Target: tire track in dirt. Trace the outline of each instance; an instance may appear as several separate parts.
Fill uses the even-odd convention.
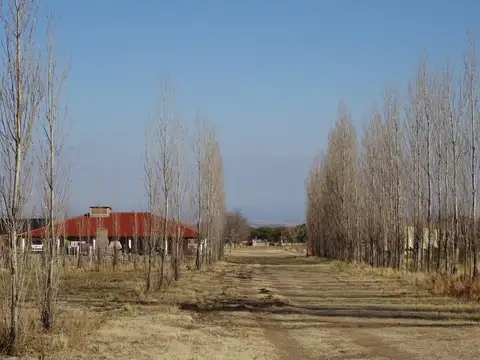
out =
[[[360,329],[347,328],[349,329],[345,329],[345,333],[357,344],[367,349],[370,357],[378,357],[385,358],[391,360],[413,360],[416,358],[411,354],[406,352],[388,345],[380,339],[375,336],[366,333]]]
[[[414,358],[411,354],[391,346],[372,334],[368,334],[363,330],[358,328],[350,327],[345,329],[345,333],[357,344],[368,349],[369,356],[384,357],[391,360],[409,360]],[[356,286],[345,279],[339,279],[341,277],[330,275],[340,283],[345,284],[345,292],[349,287]]]
[[[254,322],[257,327],[263,331],[264,338],[274,346],[275,350],[276,359],[281,360],[314,360],[289,333],[287,329],[283,329],[279,326],[272,326],[269,320],[272,315],[268,307],[262,312],[248,312],[244,314]],[[266,265],[260,264],[245,264],[235,269],[236,276],[232,279],[237,292],[252,300],[256,298],[258,299],[259,293],[266,296],[262,299],[268,303],[271,298],[273,301],[272,294],[276,292],[272,280],[264,270]]]
[[[412,360],[415,358],[411,354],[391,346],[387,344],[379,338],[359,328],[354,324],[349,324],[342,332],[344,336],[343,341],[345,337],[349,338],[353,343],[365,348],[365,352],[366,358],[386,358],[392,360]],[[265,265],[260,268],[263,276],[265,276],[270,284],[270,288],[274,294],[286,299],[291,306],[295,306],[295,296],[286,297],[279,289],[284,288],[286,284],[294,284],[296,289],[296,293],[300,294],[304,291],[310,290],[306,286],[300,279],[294,277],[295,271],[287,269],[286,271],[279,267],[273,266]],[[276,330],[281,334],[276,342],[280,350],[290,345],[292,350],[287,359],[294,359],[295,355],[298,359],[313,359],[312,357],[308,357],[296,341],[286,334],[287,331]],[[345,292],[348,293],[350,285],[348,281],[341,279],[326,272],[317,271],[314,276],[321,276],[325,278],[331,278],[340,283],[345,284]],[[343,340],[339,339],[339,343]],[[302,357],[298,357],[301,353]]]
[[[274,344],[279,360],[290,360],[295,359],[310,360],[314,360],[314,358],[308,355],[298,342],[289,335],[287,331],[279,328],[275,328],[267,326],[263,318],[257,315],[256,318],[259,325],[264,331],[265,337],[273,346]]]
[[[263,329],[266,339],[275,346],[275,348],[280,360],[290,360],[295,359],[310,360],[314,360],[289,333],[287,329],[283,329],[279,326],[274,327],[268,324],[268,313],[261,314],[253,314],[259,326]],[[273,296],[278,293],[273,279],[266,270],[266,265],[261,265],[255,273],[256,278],[263,278],[261,282],[268,284],[268,287],[273,294]]]

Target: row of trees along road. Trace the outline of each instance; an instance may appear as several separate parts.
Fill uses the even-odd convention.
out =
[[[219,142],[214,128],[211,123],[197,115],[196,126],[189,140],[186,124],[179,115],[174,88],[168,79],[164,78],[160,82],[160,92],[153,114],[147,120],[145,130],[145,184],[149,212],[156,215],[154,223],[150,224],[151,234],[147,248],[146,285],[147,294],[152,288],[155,263],[159,262],[157,287],[162,288],[168,277],[165,267],[169,241],[173,230],[172,254],[170,263],[174,279],[179,280],[183,251],[181,241],[183,234],[181,228],[172,225],[182,223],[196,223],[199,234],[197,239],[196,268],[201,269],[204,264],[208,264],[223,258],[224,253],[225,209],[225,200],[223,166]],[[160,248],[160,256],[156,256],[156,248]],[[174,220],[172,224],[168,219]]]
[[[1,80],[0,85],[0,212],[7,245],[5,256],[8,272],[0,272],[1,295],[0,312],[0,351],[13,354],[17,352],[20,339],[27,324],[23,304],[27,296],[36,298],[41,322],[46,330],[51,329],[53,325],[58,284],[58,276],[55,246],[58,229],[53,224],[64,217],[65,211],[65,201],[68,190],[68,167],[62,161],[62,149],[66,136],[62,97],[68,73],[58,70],[54,46],[55,36],[53,15],[47,15],[45,34],[36,30],[37,3],[33,0],[9,0],[0,2],[0,15],[3,27]],[[36,260],[28,256],[19,256],[19,236],[25,229],[25,219],[28,210],[35,202],[40,207],[47,224],[44,251],[41,258]]]
[[[393,88],[385,89],[383,96],[383,107],[373,107],[359,135],[353,124],[350,113],[345,104],[340,104],[336,123],[328,138],[328,148],[316,157],[307,180],[307,204],[308,252],[312,255],[350,261],[361,261],[377,267],[405,268],[418,271],[466,274],[467,278],[478,278],[479,227],[477,205],[478,198],[477,179],[480,165],[479,148],[480,121],[479,110],[479,78],[474,38],[470,37],[468,50],[464,56],[463,66],[457,74],[448,62],[438,69],[432,69],[427,57],[421,60],[409,84],[405,99]]]

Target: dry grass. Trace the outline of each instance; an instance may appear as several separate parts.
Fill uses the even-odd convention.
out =
[[[59,304],[55,320],[55,328],[49,332],[44,331],[40,321],[38,310],[34,307],[32,303],[27,303],[22,312],[21,322],[18,347],[22,354],[28,356],[36,355],[40,356],[66,350],[72,348],[79,348],[82,343],[82,339],[100,326],[107,318],[98,315],[98,313],[84,309],[69,308],[63,304]],[[1,328],[2,334],[2,338],[8,336],[8,328],[3,321]]]
[[[178,284],[173,283],[166,292],[157,292],[146,298],[133,292],[135,281],[135,274],[124,274],[124,288],[115,292],[115,300],[110,302],[110,307],[122,308],[115,314],[111,309],[109,323],[97,330],[94,336],[89,336],[84,343],[87,346],[80,351],[69,352],[69,359],[89,359],[93,358],[112,359],[150,359],[154,358],[169,359],[184,359],[197,358],[198,354],[207,359],[221,359],[226,354],[242,354],[238,359],[247,359],[258,358],[259,352],[271,347],[266,340],[258,340],[261,329],[255,331],[225,327],[214,324],[210,326],[204,316],[180,310],[183,307],[193,303],[202,308],[213,308],[220,299],[236,298],[236,290],[223,282],[225,277],[232,276],[248,281],[250,270],[237,271],[223,262],[198,272],[185,272]],[[101,274],[95,274],[95,282],[98,295],[105,296],[113,291],[112,282],[116,284],[115,277],[110,276],[110,282]],[[78,285],[69,291],[77,296],[79,292],[87,291],[89,285],[82,286]],[[59,352],[55,358],[61,359],[66,353]],[[257,342],[256,347],[250,348],[253,341]],[[94,294],[90,291],[87,296],[91,298]],[[251,340],[245,343],[245,339]]]
[[[306,255],[306,248],[305,244],[297,243],[293,243],[295,244],[289,244],[283,247],[284,251],[291,252],[300,255]]]
[[[435,294],[445,294],[453,297],[462,298],[475,301],[480,303],[480,280],[473,280],[470,278],[463,276],[447,276],[438,274],[427,277],[425,284],[430,291]]]
[[[464,275],[447,275],[434,273],[428,274],[421,272],[415,272],[403,270],[396,270],[389,268],[375,268],[363,263],[351,262],[332,261],[330,264],[332,272],[346,272],[360,276],[364,275],[371,276],[379,276],[386,277],[391,279],[403,281],[409,284],[421,287],[429,291],[434,295],[444,295],[470,301],[480,302],[480,280],[474,280]]]
[[[61,269],[63,273],[61,278],[54,327],[53,331],[45,332],[42,327],[36,303],[35,276],[34,269],[29,269],[26,280],[27,287],[26,300],[23,305],[18,347],[24,356],[40,356],[45,359],[49,355],[70,350],[84,351],[89,336],[100,328],[102,324],[120,316],[134,316],[137,312],[137,308],[148,307],[155,307],[155,310],[168,311],[172,303],[165,291],[155,291],[147,296],[144,291],[145,287],[143,268],[143,263],[139,262],[137,270],[135,271],[132,263],[118,265],[114,272],[110,263],[106,263],[97,270],[95,265],[90,266],[85,262],[81,268],[76,267],[76,262],[67,261]],[[2,320],[0,324],[0,352],[4,349],[9,330],[6,321]],[[3,270],[0,280],[2,284],[8,285],[8,274]],[[7,319],[4,311],[8,311],[8,307],[0,307],[0,319]],[[190,276],[187,268],[191,261],[187,261],[183,270],[186,277]]]

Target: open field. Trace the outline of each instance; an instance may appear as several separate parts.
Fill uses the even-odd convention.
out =
[[[480,305],[463,303],[459,300],[433,295],[404,281],[340,271],[329,263],[305,257],[298,251],[264,247],[238,249],[227,255],[227,260],[199,273],[186,273],[182,280],[167,291],[145,299],[140,294],[141,277],[132,273],[104,274],[86,273],[84,281],[71,286],[69,291],[61,294],[60,306],[62,315],[69,309],[75,313],[68,318],[78,316],[78,327],[90,332],[85,341],[68,341],[59,333],[56,339],[58,353],[45,358],[58,359],[159,359],[367,359],[373,360],[390,359],[476,359],[480,351]],[[79,329],[79,339],[84,335]],[[96,315],[97,323],[91,323]]]

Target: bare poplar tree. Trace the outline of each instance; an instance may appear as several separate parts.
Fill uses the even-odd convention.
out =
[[[196,264],[196,268],[200,269],[203,263],[215,261],[223,257],[223,250],[225,219],[225,201],[223,165],[220,146],[216,137],[215,128],[205,120],[198,118],[193,151],[195,160],[195,198],[198,229]]]
[[[174,147],[171,149],[173,153],[172,160],[172,209],[173,231],[174,229],[172,248],[172,261],[171,263],[175,281],[178,281],[180,277],[180,264],[182,256],[183,246],[182,248],[183,229],[180,225],[184,220],[184,210],[187,191],[190,185],[187,175],[186,158],[186,128],[179,120],[174,123],[173,135],[175,136]]]
[[[315,177],[310,181],[319,181],[318,185],[310,184],[311,195],[317,197],[316,203],[321,210],[316,210],[317,216],[322,216],[319,220],[322,229],[319,235],[313,240],[320,242],[324,255],[344,260],[354,260],[360,257],[359,229],[358,184],[356,179],[358,170],[357,142],[355,130],[352,124],[350,114],[346,106],[340,102],[338,113],[338,117],[336,125],[329,135],[328,150],[321,163],[321,167],[312,173]],[[315,253],[319,247],[314,245],[312,249]],[[321,171],[321,177],[317,176],[317,171]],[[307,217],[312,221],[313,214]],[[314,229],[313,223],[309,228]]]
[[[455,90],[449,63],[447,62],[445,67],[435,77],[434,87],[435,103],[434,109],[435,113],[433,124],[434,163],[433,171],[435,182],[436,201],[434,203],[437,215],[435,221],[437,246],[436,257],[434,261],[435,270],[443,272],[456,272],[458,256],[458,180],[459,162],[463,156],[459,146],[462,142],[459,136],[459,117],[455,102]]]
[[[306,181],[307,198],[306,221],[308,237],[307,238],[307,256],[327,256],[326,245],[325,247],[324,227],[321,222],[323,214],[322,192],[324,183],[323,184],[325,171],[324,173],[325,154],[321,153],[314,160]]]
[[[341,102],[339,106],[337,124],[331,135],[330,139],[331,147],[327,159],[327,163],[330,169],[332,177],[327,186],[331,186],[334,191],[333,193],[339,203],[338,210],[337,224],[333,225],[337,227],[339,236],[338,242],[343,245],[343,249],[339,248],[336,250],[343,252],[342,256],[344,260],[354,260],[355,256],[355,237],[356,215],[355,211],[356,205],[356,198],[354,193],[357,167],[357,143],[355,130],[352,124],[350,114],[345,104]],[[337,185],[333,184],[335,177],[337,181]]]
[[[224,230],[226,222],[225,215],[225,196],[224,189],[223,166],[220,147],[214,131],[213,131],[208,146],[207,158],[208,170],[205,175],[207,187],[206,188],[207,192],[206,199],[207,226],[206,231],[208,241],[208,245],[206,253],[206,262],[211,263],[220,259],[223,257]]]
[[[149,215],[148,218],[144,219],[145,223],[143,225],[147,236],[144,240],[145,266],[145,279],[146,283],[145,292],[150,293],[152,286],[152,272],[154,267],[155,255],[155,250],[158,242],[159,232],[158,216],[160,207],[160,180],[158,177],[157,169],[158,153],[155,146],[157,141],[156,134],[151,131],[152,124],[148,122],[146,127],[145,136],[145,153],[144,157],[145,185]]]
[[[426,270],[430,272],[433,256],[433,250],[434,246],[432,237],[433,233],[433,167],[432,163],[433,155],[433,142],[432,138],[434,126],[433,121],[435,115],[435,91],[432,77],[428,68],[428,62],[426,56],[418,66],[416,77],[410,87],[410,103],[407,114],[409,121],[410,147],[415,175],[414,180],[414,194],[416,210],[415,215],[416,222],[415,229],[415,238],[416,266]],[[427,228],[427,242],[425,245],[424,226],[425,221]],[[424,249],[428,250],[427,251],[424,257]]]
[[[421,270],[423,259],[423,236],[424,216],[422,208],[423,200],[423,175],[421,162],[424,146],[423,138],[424,130],[421,115],[420,96],[416,82],[411,82],[409,86],[409,102],[406,107],[406,128],[408,140],[407,145],[409,160],[409,168],[412,173],[409,192],[409,207],[414,210],[410,213],[414,223],[413,246],[413,270]]]
[[[363,210],[364,217],[363,238],[366,245],[364,249],[366,261],[373,266],[379,266],[384,263],[384,253],[385,249],[384,236],[385,230],[384,225],[383,199],[382,194],[379,190],[382,186],[384,180],[382,177],[382,169],[384,162],[382,159],[384,153],[381,138],[384,131],[384,125],[378,110],[372,109],[371,115],[367,122],[362,141],[361,174],[363,179],[362,196],[362,201],[361,206]]]
[[[473,278],[479,277],[477,242],[477,223],[476,219],[477,215],[477,174],[480,166],[478,153],[479,139],[478,133],[480,128],[479,119],[479,91],[480,87],[477,66],[475,43],[475,38],[471,35],[469,41],[469,50],[465,60],[465,66],[463,76],[463,94],[464,98],[463,102],[467,133],[468,155],[470,166],[470,187],[471,195],[470,202],[471,206],[470,213],[471,222],[470,243],[473,259]]]
[[[10,311],[9,320],[9,331],[7,345],[9,354],[17,353],[20,314],[19,308],[22,297],[21,291],[22,285],[22,273],[21,264],[18,260],[17,249],[18,234],[22,231],[23,224],[22,219],[25,205],[29,200],[31,194],[32,178],[32,140],[33,131],[38,114],[42,93],[40,75],[40,65],[35,52],[35,16],[37,9],[34,0],[11,0],[1,3],[3,12],[1,16],[4,30],[3,51],[4,72],[2,77],[0,102],[0,130],[3,167],[1,171],[2,176],[0,190],[6,219],[5,223],[8,235],[9,247],[10,286],[8,294]]]
[[[81,245],[89,237],[85,237],[84,234],[88,233],[88,227],[87,220],[85,216],[82,216],[79,222],[77,222],[77,232],[78,230],[80,244],[79,245],[78,252],[77,267],[80,268],[82,267],[82,257],[83,257]],[[90,250],[88,254],[89,256],[90,254]],[[88,246],[90,245],[87,242]]]
[[[133,229],[133,240],[132,238],[133,246],[133,261],[134,269],[136,272],[137,268],[137,264],[138,258],[137,260],[138,252],[138,246],[139,230],[139,226],[137,213],[134,214],[134,215],[132,227]]]
[[[120,242],[120,216],[118,213],[114,213],[112,221],[113,221],[113,229],[114,233],[112,237],[112,241],[111,245],[112,251],[112,267],[113,271],[115,271],[117,267],[118,263],[118,251],[119,249],[117,247]]]
[[[180,141],[183,136],[183,131],[181,123],[175,108],[175,92],[168,80],[164,79],[161,83],[161,94],[160,99],[156,104],[154,116],[149,119],[146,128],[146,151],[145,158],[146,184],[150,210],[154,216],[162,215],[162,224],[158,224],[161,238],[160,259],[159,287],[163,286],[165,275],[165,263],[168,250],[168,241],[172,231],[169,220],[173,198],[177,195],[181,195],[182,188],[181,184],[176,182],[181,180],[182,152]],[[152,267],[150,263],[151,255],[149,255],[148,273],[150,274]],[[155,249],[156,242],[148,247]],[[177,190],[175,184],[179,186]]]
[[[170,233],[169,224],[169,220],[171,209],[172,197],[174,196],[175,174],[174,163],[178,145],[178,133],[181,128],[180,121],[175,109],[175,94],[174,90],[167,79],[162,80],[161,99],[157,104],[154,119],[155,125],[155,129],[158,139],[158,156],[157,169],[161,184],[161,199],[163,207],[162,241],[160,261],[159,288],[163,286],[165,275],[165,262],[168,251],[168,242]]]
[[[193,144],[193,148],[195,168],[195,176],[194,195],[196,206],[197,227],[198,235],[197,239],[196,262],[196,269],[198,270],[202,267],[203,261],[203,242],[205,234],[204,225],[206,214],[206,193],[205,189],[206,183],[206,167],[207,155],[208,133],[208,124],[204,119],[200,119],[197,114],[197,122],[195,132],[195,140]]]
[[[55,35],[51,17],[47,33],[47,59],[45,80],[44,107],[44,116],[40,118],[41,133],[39,139],[39,155],[41,189],[43,196],[43,205],[48,230],[43,253],[43,268],[44,272],[40,287],[40,309],[42,322],[45,329],[50,329],[53,325],[56,297],[58,290],[59,275],[56,271],[57,242],[63,233],[57,224],[63,221],[66,217],[66,204],[69,186],[69,167],[61,162],[62,149],[67,135],[66,128],[66,115],[60,113],[62,105],[62,97],[67,79],[67,71],[58,72],[54,46],[55,42]]]
[[[459,196],[459,172],[461,163],[464,156],[462,149],[463,140],[461,136],[460,115],[458,108],[455,83],[453,77],[449,64],[448,63],[443,72],[440,83],[440,103],[441,115],[443,119],[444,131],[443,137],[447,151],[445,157],[445,190],[450,196],[450,203],[446,205],[445,216],[446,220],[451,219],[449,226],[446,223],[447,230],[445,231],[449,234],[450,244],[446,241],[445,246],[451,248],[450,264],[446,261],[447,270],[452,273],[457,273],[457,268],[459,245],[459,208],[458,204]]]
[[[386,166],[388,170],[386,174],[386,181],[388,181],[389,211],[389,221],[392,231],[389,242],[389,250],[391,254],[390,266],[399,269],[403,266],[403,262],[405,251],[405,223],[404,184],[404,155],[403,128],[400,116],[400,103],[398,95],[396,91],[392,89],[387,89],[384,96],[385,127],[384,138],[385,143],[384,147],[387,159]]]
[[[425,59],[420,66],[420,77],[419,82],[423,105],[423,115],[425,130],[425,142],[426,150],[424,160],[424,164],[427,180],[427,242],[427,253],[425,269],[430,272],[433,258],[432,227],[432,210],[433,196],[432,192],[433,188],[432,163],[432,136],[434,111],[432,98],[433,94],[431,80],[428,71],[427,59]]]
[[[107,239],[102,239],[98,237],[99,233],[98,230],[100,229],[104,229],[104,219],[101,217],[97,217],[96,220],[96,225],[97,233],[95,249],[96,253],[96,271],[99,272],[105,260],[106,252],[108,244],[108,241]],[[107,241],[105,244],[104,241],[105,240]]]

